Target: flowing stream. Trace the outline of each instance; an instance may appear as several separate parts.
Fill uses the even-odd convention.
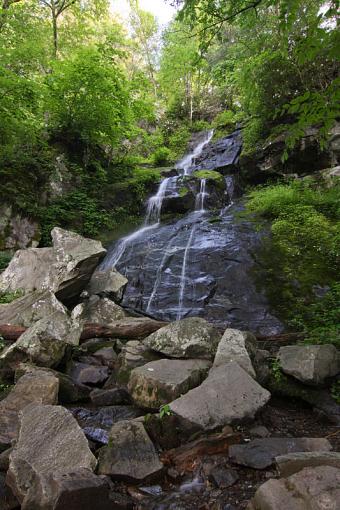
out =
[[[176,164],[177,175],[163,179],[156,194],[148,199],[144,222],[140,229],[114,243],[108,250],[107,255],[102,264],[102,268],[116,267],[129,281],[123,300],[123,306],[165,320],[175,320],[190,316],[200,316],[219,325],[245,328],[264,333],[272,333],[281,330],[280,322],[271,315],[264,294],[256,289],[252,273],[255,269],[261,271],[252,255],[260,241],[260,235],[250,222],[235,220],[235,215],[243,209],[242,199],[235,197],[235,174],[228,171],[232,166],[236,167],[240,150],[239,131],[215,143],[211,142],[213,131],[200,134],[192,150]],[[194,195],[191,210],[170,216],[164,221],[161,216],[168,205],[182,203],[181,188],[184,184]],[[225,188],[221,192],[209,178],[195,179],[195,171],[200,169],[221,171],[225,176]]]

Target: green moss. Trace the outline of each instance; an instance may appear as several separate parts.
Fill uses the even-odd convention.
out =
[[[183,186],[179,189],[179,191],[178,192],[180,197],[183,197],[189,193],[189,189],[187,187]]]
[[[206,179],[209,181],[213,181],[219,187],[223,189],[225,188],[225,180],[223,176],[218,172],[210,170],[201,170],[194,172],[193,177],[200,179]]]
[[[18,290],[14,292],[0,292],[0,304],[7,304],[12,302],[16,299],[23,296],[23,291],[19,290]]]

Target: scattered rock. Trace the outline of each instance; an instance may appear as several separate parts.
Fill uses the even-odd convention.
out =
[[[78,306],[82,306],[82,318],[84,322],[85,322],[103,325],[107,325],[116,320],[124,319],[126,315],[124,311],[121,307],[111,300],[107,298],[102,298],[93,294],[87,301]]]
[[[232,445],[229,450],[229,458],[233,463],[257,469],[264,469],[271,466],[278,455],[294,452],[315,451],[323,451],[328,452],[332,448],[328,440],[323,438],[267,438],[265,439],[256,439],[246,444],[236,445]]]
[[[106,445],[108,443],[109,439],[109,432],[106,430],[94,427],[84,427],[83,430],[84,433],[89,440],[102,445]]]
[[[166,356],[177,358],[188,358],[213,359],[220,339],[220,335],[216,328],[202,318],[192,317],[171,323],[147,337],[143,342],[147,347]]]
[[[335,510],[340,508],[340,470],[336,468],[328,466],[322,466],[314,468],[306,468],[299,472],[285,479],[270,479],[258,489],[252,501],[248,507],[248,510]]]
[[[109,375],[108,368],[104,366],[97,366],[79,362],[75,362],[73,361],[69,369],[69,374],[71,378],[76,384],[80,385],[87,384],[96,385],[102,383],[106,381]]]
[[[270,397],[270,393],[259,385],[247,372],[236,363],[232,362],[218,367],[211,370],[207,379],[198,387],[190,391],[185,395],[176,400],[170,404],[171,410],[183,420],[184,424],[190,424],[204,430],[210,430],[248,418],[252,417],[266,404]]]
[[[131,398],[128,392],[123,388],[113,388],[108,390],[102,389],[96,389],[92,391],[90,395],[91,401],[96,407],[122,405],[131,404]]]
[[[316,385],[324,383],[325,379],[337,375],[340,371],[340,356],[336,348],[332,345],[325,345],[294,345],[281,347],[279,351],[278,358],[282,371],[306,384],[311,384]]]
[[[7,447],[11,445],[11,441],[17,437],[19,424],[19,411],[23,410],[27,405],[32,403],[53,404],[57,403],[59,384],[58,380],[54,375],[38,370],[33,373],[22,376],[7,397],[0,402],[0,450],[3,446]]]
[[[136,418],[144,414],[142,411],[132,406],[125,406],[117,405],[115,406],[107,406],[100,409],[86,408],[71,408],[70,410],[79,423],[83,427],[91,427],[109,430],[113,424],[121,421]]]
[[[261,438],[269,437],[271,435],[268,429],[264,426],[259,425],[259,426],[252,427],[249,432],[253,436]]]
[[[67,313],[67,311],[64,306],[60,303],[52,292],[48,291],[36,291],[16,299],[10,303],[6,304],[0,304],[0,324],[10,324],[18,326],[29,327],[39,320],[56,312]]]
[[[186,393],[191,389],[199,385],[205,377],[211,365],[210,361],[202,360],[164,360],[154,361],[132,370],[130,377],[128,388],[135,403],[139,406],[152,409],[159,409],[161,405],[166,404]]]
[[[160,461],[154,446],[141,423],[124,421],[113,426],[110,432],[109,444],[101,449],[99,453],[99,462],[98,473],[109,475],[115,479],[121,479],[136,482],[140,482],[154,477],[160,474],[163,469],[163,465]]]
[[[115,301],[119,303],[122,300],[125,288],[128,282],[126,278],[113,268],[109,268],[105,270],[100,268],[95,271],[92,276],[88,285],[87,290],[90,295],[95,294],[102,296],[106,296]]]
[[[59,476],[71,473],[81,468],[92,470],[96,467],[96,460],[89,448],[87,440],[73,416],[67,410],[60,406],[31,404],[22,411],[20,430],[17,443],[10,456],[10,464],[6,480],[21,504],[22,510],[29,509],[53,509],[53,502],[55,495],[54,490],[56,482]]]
[[[217,488],[225,489],[231,486],[236,483],[239,477],[236,471],[226,467],[217,465],[211,469],[208,477],[209,481],[213,483]]]
[[[117,361],[117,356],[112,346],[107,346],[109,347],[103,347],[99,349],[93,353],[93,357],[97,359],[104,365],[112,369],[115,365],[116,359]]]
[[[226,363],[235,361],[255,379],[256,375],[248,351],[255,355],[256,349],[256,339],[252,333],[233,329],[226,329],[218,346],[214,362],[214,367],[220,366]]]
[[[65,353],[67,345],[78,345],[82,328],[79,322],[71,319],[65,312],[56,312],[51,315],[41,319],[23,333],[16,342],[3,351],[0,356],[0,364],[8,366],[14,367],[20,362],[32,362],[40,366],[49,367],[54,367],[58,365]]]
[[[118,367],[117,374],[117,380],[122,383],[127,383],[129,380],[131,370],[152,361],[159,359],[159,356],[151,351],[144,345],[139,341],[133,340],[128,342],[123,347],[118,357],[117,363]]]
[[[277,466],[281,477],[287,477],[307,467],[328,466],[332,466],[340,469],[340,452],[313,451],[311,452],[296,452],[278,456],[275,459]]]

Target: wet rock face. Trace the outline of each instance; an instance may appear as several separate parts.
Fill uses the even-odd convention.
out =
[[[167,360],[169,359],[152,362],[135,369],[131,373],[128,388],[135,402],[138,406],[150,409],[158,409],[163,405],[168,403],[184,394],[201,383],[206,375],[211,365],[208,361],[202,360]]]
[[[203,150],[200,156],[195,161],[194,169],[199,170],[203,169],[216,170],[226,174],[236,170],[237,167],[242,146],[241,131],[235,131],[234,133],[221,139],[214,143],[209,143]]]
[[[173,358],[188,358],[213,359],[220,339],[220,334],[213,326],[203,319],[193,317],[174,322],[160,329],[146,338],[143,342],[149,349]]]

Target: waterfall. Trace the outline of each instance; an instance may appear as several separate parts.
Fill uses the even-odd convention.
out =
[[[183,315],[183,309],[184,295],[186,283],[186,272],[188,257],[194,235],[196,228],[196,224],[194,224],[191,230],[186,247],[184,252],[182,268],[180,280],[179,305],[178,303],[177,321],[181,319]]]
[[[169,250],[173,247],[172,246],[176,240],[175,236],[170,242],[166,248],[163,256],[157,270],[155,282],[149,299],[147,304],[146,311],[148,313],[150,312],[152,303],[156,295],[158,289],[160,285],[162,277],[162,273],[169,256],[172,252]]]
[[[156,194],[149,199],[148,202],[145,221],[145,225],[149,225],[151,223],[159,223],[160,219],[162,204],[164,198],[171,178],[165,178],[160,184],[159,188]]]
[[[208,193],[206,191],[206,179],[201,179],[200,182],[200,191],[197,195],[196,198],[195,207],[195,211],[199,211],[204,212],[204,202],[207,195],[208,197]]]
[[[200,155],[204,147],[209,143],[213,136],[214,130],[209,130],[205,135],[203,141],[198,144],[191,153],[190,153],[177,163],[176,168],[183,170],[184,175],[190,175],[190,171],[195,159]]]

